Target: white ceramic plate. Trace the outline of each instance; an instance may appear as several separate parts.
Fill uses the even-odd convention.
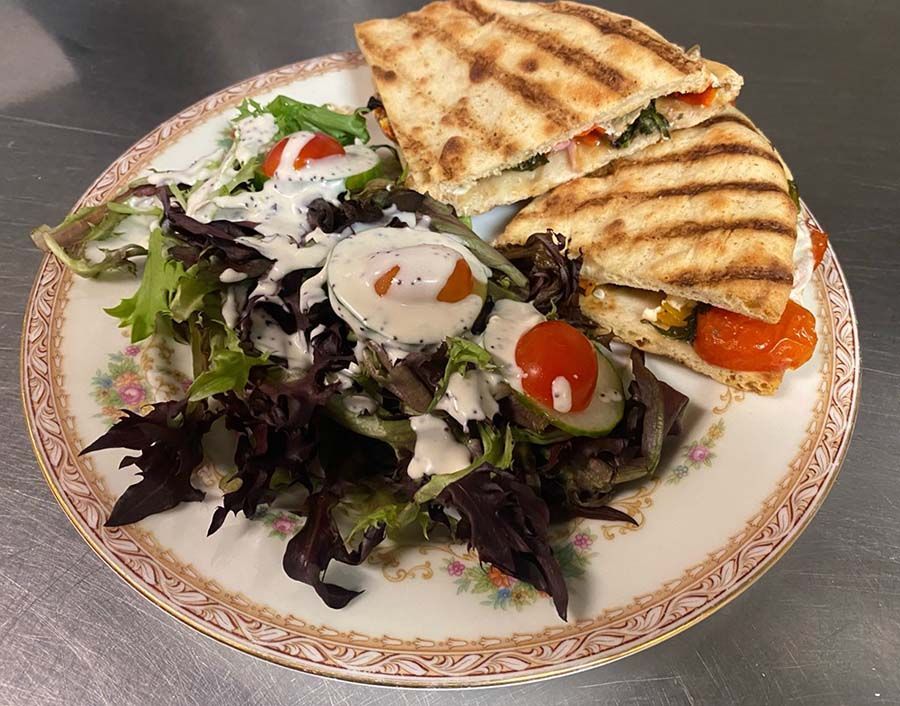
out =
[[[569,623],[559,621],[548,598],[483,566],[464,546],[379,547],[362,568],[333,565],[328,576],[366,592],[341,612],[326,608],[309,587],[289,580],[280,567],[284,544],[299,525],[294,516],[272,511],[255,522],[233,517],[210,539],[205,532],[218,497],[214,467],[201,473],[208,497],[126,528],[102,527],[114,500],[134,480],[131,472],[117,470],[118,451],[77,458],[78,451],[108,428],[117,407],[141,408],[145,403],[179,394],[188,379],[177,372],[180,354],[157,340],[133,347],[102,308],[133,292],[133,280],[95,282],[75,279],[50,257],[43,262],[29,302],[22,345],[22,382],[25,411],[38,460],[61,506],[91,546],[122,577],[160,607],[200,631],[244,651],[293,668],[356,681],[415,686],[465,686],[535,679],[598,665],[655,644],[707,616],[747,587],[777,560],[807,524],[834,482],[852,430],[858,386],[858,335],[846,283],[833,253],[828,254],[806,302],[818,318],[820,344],[812,361],[789,376],[775,398],[744,395],[661,359],[650,360],[655,372],[691,397],[684,434],[668,452],[656,479],[620,496],[615,504],[641,521],[638,528],[589,520],[558,529],[555,544],[571,589]],[[232,107],[245,97],[284,93],[316,104],[363,105],[373,90],[369,73],[358,54],[337,54],[295,64],[240,83],[194,105],[160,126],[113,163],[86,193],[79,205],[104,201],[149,166],[172,169],[210,151]],[[487,235],[505,214],[476,218],[476,228]]]

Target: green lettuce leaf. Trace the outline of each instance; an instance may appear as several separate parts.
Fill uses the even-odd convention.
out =
[[[252,368],[269,364],[268,358],[264,355],[259,357],[246,355],[240,348],[235,346],[215,350],[211,355],[209,361],[209,368],[198,376],[193,382],[188,392],[189,400],[196,401],[217,394],[231,391],[242,392],[247,385]]]
[[[487,465],[500,470],[506,469],[512,466],[514,442],[511,426],[507,426],[502,432],[489,423],[479,422],[478,427],[483,449],[483,453],[464,468],[453,473],[433,476],[415,493],[414,500],[418,503],[422,504],[434,499],[449,485],[459,480],[483,465]]]
[[[410,526],[418,525],[424,538],[428,539],[428,531],[430,520],[426,511],[419,504],[412,502],[395,502],[391,495],[382,491],[374,493],[362,503],[355,503],[356,507],[352,508],[351,512],[357,518],[347,538],[348,543],[352,541],[371,527],[384,526],[389,538],[396,540],[400,532]]]
[[[61,245],[51,238],[47,238],[45,242],[48,249],[70,270],[77,275],[88,278],[96,277],[104,272],[125,271],[132,275],[136,275],[137,269],[131,258],[147,255],[147,250],[138,244],[131,244],[115,249],[100,249],[105,254],[100,261],[94,262],[78,256],[69,254]]]
[[[156,331],[158,315],[170,313],[169,305],[180,279],[186,273],[180,262],[167,258],[165,251],[166,238],[160,229],[155,229],[150,235],[144,272],[138,290],[132,297],[124,299],[116,306],[105,310],[109,315],[119,319],[119,327],[131,327],[131,341],[135,343],[144,340]]]
[[[482,347],[473,342],[458,337],[449,337],[446,342],[448,347],[448,361],[442,378],[438,385],[433,398],[426,411],[432,412],[446,392],[451,378],[454,373],[464,374],[470,365],[480,370],[491,371],[496,370],[497,366],[492,361],[491,354]]]
[[[278,138],[303,130],[322,132],[331,136],[343,145],[352,144],[358,139],[365,144],[370,139],[364,115],[367,111],[361,108],[350,114],[339,113],[328,108],[301,102],[280,94],[265,106],[251,99],[247,99],[238,107],[239,119],[266,113],[272,114],[279,129]]]
[[[217,297],[215,302],[207,302],[208,295],[220,292],[222,288],[222,284],[216,275],[210,272],[205,262],[201,261],[188,269],[178,280],[169,305],[169,314],[175,322],[186,322],[193,313],[205,310],[221,312],[221,299]]]
[[[334,396],[328,400],[325,406],[325,412],[333,421],[349,430],[366,437],[382,441],[390,445],[397,451],[414,449],[416,437],[407,419],[387,420],[374,415],[359,415],[349,411],[340,396]]]

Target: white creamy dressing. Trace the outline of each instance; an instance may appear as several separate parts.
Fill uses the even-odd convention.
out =
[[[483,306],[483,298],[475,292],[457,302],[440,302],[435,299],[459,259],[466,260],[475,280],[483,285],[490,277],[490,270],[453,236],[420,229],[375,228],[339,241],[332,251],[326,266],[329,298],[334,311],[350,325],[358,337],[371,339],[385,346],[392,357],[401,357],[408,352],[439,344],[450,336],[458,336],[468,331]],[[374,286],[376,281],[395,266],[399,267],[385,295],[378,295]]]
[[[343,397],[343,403],[346,409],[352,413],[358,415],[370,415],[375,413],[379,405],[375,399],[366,394],[356,394]]]
[[[219,276],[219,280],[223,283],[228,284],[232,284],[243,281],[247,278],[246,274],[230,268],[226,268]]]
[[[236,287],[229,287],[226,291],[222,306],[222,312],[224,321],[227,326],[232,329],[236,329],[238,325],[240,316],[240,310],[238,306],[237,291]]]
[[[359,365],[355,362],[350,362],[347,368],[336,372],[327,374],[326,377],[327,384],[337,384],[340,391],[346,391],[353,388],[355,381],[355,376],[359,374],[360,370]]]
[[[278,282],[291,272],[303,269],[319,268],[323,266],[334,242],[341,237],[337,234],[326,234],[317,228],[300,242],[291,237],[283,235],[267,235],[262,237],[246,236],[237,238],[236,242],[252,248],[274,262],[266,277]]]
[[[379,161],[374,151],[361,145],[345,146],[345,154],[316,159],[298,169],[293,166],[297,156],[314,134],[303,130],[288,137],[274,176],[268,180],[260,191],[217,197],[212,200],[217,210],[215,217],[236,221],[248,221],[257,223],[256,230],[264,235],[287,235],[297,238],[308,230],[307,212],[309,204],[320,198],[334,204],[338,204],[338,196],[346,190],[345,179],[373,168]]]
[[[411,479],[418,480],[425,476],[449,474],[462,469],[470,464],[471,456],[468,449],[454,438],[447,424],[438,417],[428,414],[410,417],[410,424],[416,435],[414,454],[409,464],[407,472]]]
[[[515,360],[515,350],[520,337],[546,319],[531,303],[503,299],[496,302],[489,319],[483,337],[484,348],[502,365],[502,374],[508,384],[516,390],[522,393],[522,372]]]
[[[327,285],[327,273],[324,266],[320,271],[311,277],[304,281],[300,288],[299,295],[299,308],[302,314],[309,312],[311,308],[317,304],[328,300]]]
[[[801,211],[797,219],[797,234],[793,255],[794,279],[790,298],[801,304],[803,291],[812,278],[815,267],[810,230]]]
[[[278,132],[278,128],[274,116],[268,112],[255,116],[249,117],[237,122],[234,127],[235,151],[235,157],[242,165],[258,155],[272,143]]]
[[[152,184],[184,184],[192,187],[187,198],[187,214],[202,221],[209,221],[217,217],[213,200],[223,187],[232,181],[246,162],[256,156],[274,140],[278,130],[273,117],[267,114],[246,118],[233,124],[234,136],[228,151],[220,149],[198,160],[186,170],[161,172],[152,175],[148,178]]]
[[[161,215],[145,214],[126,215],[115,227],[110,237],[103,240],[96,240],[86,243],[84,251],[84,258],[90,262],[100,262],[105,256],[104,250],[112,250],[131,244],[147,246],[151,232],[160,227]],[[161,202],[154,196],[144,197],[132,196],[121,203],[137,210],[146,211],[155,209],[161,213]]]
[[[495,398],[490,379],[482,370],[468,370],[464,375],[455,372],[450,378],[446,392],[437,404],[437,408],[448,413],[455,420],[464,427],[471,421],[479,421],[493,418],[499,411],[499,406]]]
[[[252,343],[260,352],[279,357],[285,361],[289,369],[295,369],[304,370],[312,364],[312,355],[308,341],[304,332],[298,331],[290,335],[284,332],[277,323],[268,318],[263,312],[255,311],[251,314],[251,329],[250,338]]]
[[[227,151],[223,148],[217,149],[199,158],[186,168],[181,170],[169,170],[154,172],[147,176],[148,183],[156,186],[160,185],[185,184],[191,186],[211,177],[219,171],[220,164]]]
[[[557,376],[552,382],[551,388],[554,410],[561,413],[567,413],[571,410],[572,404],[572,394],[570,382],[565,376]]]

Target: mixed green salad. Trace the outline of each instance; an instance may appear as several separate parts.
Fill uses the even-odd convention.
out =
[[[567,615],[568,592],[547,537],[550,523],[578,516],[633,523],[633,519],[608,504],[617,486],[654,474],[666,436],[675,433],[687,399],[648,371],[640,352],[632,351],[628,384],[579,307],[579,258],[567,253],[565,239],[552,232],[534,234],[525,245],[499,252],[481,240],[452,208],[403,186],[403,168],[392,146],[369,145],[365,108],[346,113],[280,96],[265,105],[250,100],[241,105],[218,149],[182,171],[153,172],[104,205],[78,210],[57,227],[35,230],[34,239],[78,275],[97,278],[119,270],[141,275],[135,294],[106,309],[137,343],[155,334],[190,347],[194,379],[184,398],[154,403],[143,416],[129,411],[83,453],[112,448],[129,449],[122,466],[137,466],[138,480],[118,498],[106,524],[119,527],[205,496],[191,480],[216,429],[233,439],[233,467],[221,479],[222,501],[210,520],[209,534],[217,531],[231,514],[253,518],[274,503],[307,519],[287,545],[282,565],[290,577],[310,585],[331,608],[343,608],[358,592],[326,581],[330,561],[358,564],[384,539],[458,539],[477,550],[480,559],[550,595],[561,618]]]

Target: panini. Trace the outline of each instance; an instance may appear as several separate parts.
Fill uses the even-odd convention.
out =
[[[775,393],[786,369],[804,363],[815,346],[814,317],[799,306],[787,304],[809,279],[815,266],[810,226],[799,212],[792,177],[775,149],[749,119],[733,107],[695,127],[678,131],[669,141],[654,145],[627,159],[617,161],[596,174],[569,182],[534,200],[514,217],[498,240],[498,246],[522,243],[533,233],[552,229],[568,237],[569,253],[583,255],[582,276],[590,292],[582,298],[583,312],[623,341],[647,351],[665,355],[726,384],[764,394]],[[744,346],[738,339],[748,332],[767,340],[765,354],[783,354],[788,346],[783,369],[770,360],[758,362],[752,345],[736,353],[704,350],[704,345]],[[702,337],[700,321],[725,323],[706,326]]]
[[[725,108],[738,95],[743,79],[729,67],[702,59],[698,49],[685,51],[640,22],[605,10],[569,2],[543,4],[502,0],[446,0],[393,19],[370,20],[356,26],[357,41],[368,62],[391,130],[409,167],[408,185],[455,206],[460,213],[469,214],[534,196],[661,140],[672,130],[694,125]]]

